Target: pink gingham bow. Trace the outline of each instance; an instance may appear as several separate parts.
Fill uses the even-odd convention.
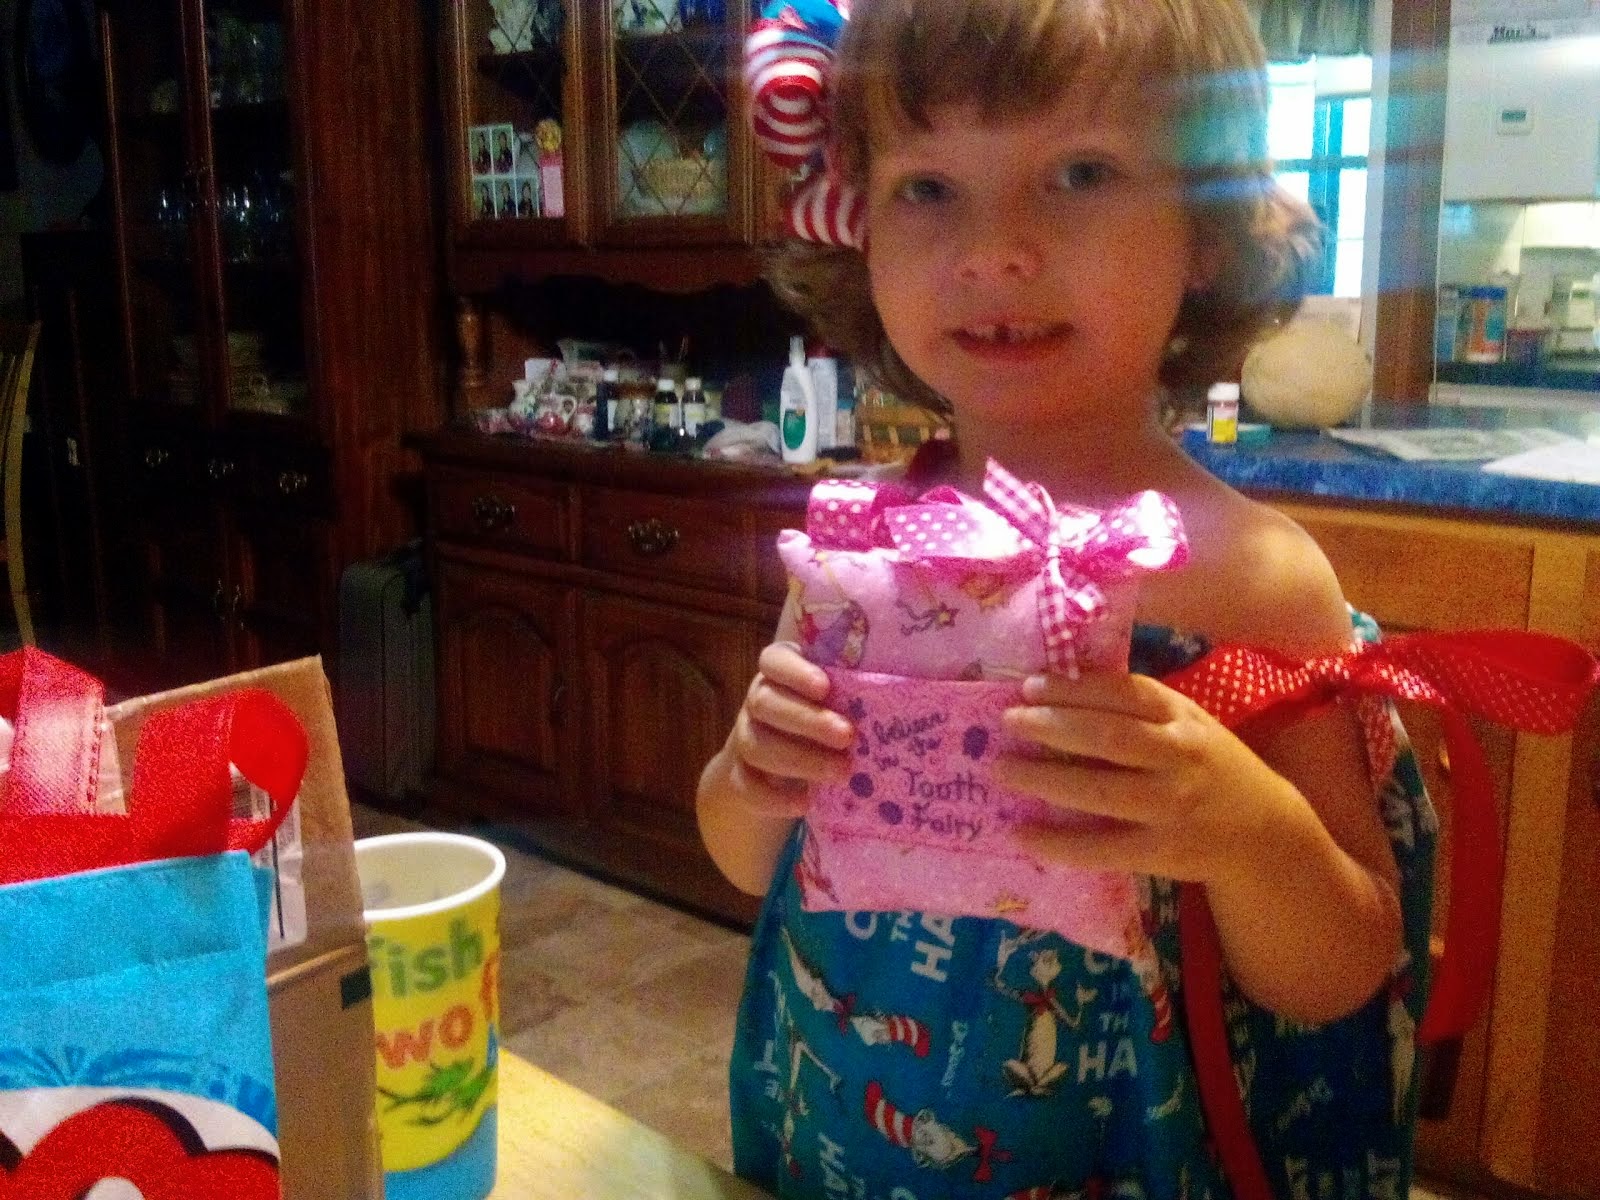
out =
[[[1108,601],[1100,585],[1124,580],[1136,571],[1176,568],[1187,559],[1187,543],[1175,505],[1160,493],[1145,490],[1106,512],[1073,506],[1057,507],[1041,485],[1023,482],[990,458],[983,483],[987,505],[944,485],[915,498],[900,485],[824,479],[812,489],[806,529],[816,547],[858,551],[892,546],[904,560],[959,574],[979,572],[1009,580],[1040,576],[1039,613],[1047,661],[1052,668],[1068,672],[1075,670],[1075,645],[1085,629],[1105,615]]]

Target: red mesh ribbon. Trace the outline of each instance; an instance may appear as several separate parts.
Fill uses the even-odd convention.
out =
[[[165,858],[258,849],[271,839],[298,792],[310,753],[305,733],[292,712],[271,694],[253,688],[198,700],[148,716],[139,734],[125,815],[89,812],[97,784],[103,689],[96,679],[42,652],[29,648],[0,657],[0,715],[16,722],[10,768],[0,802],[0,884]],[[256,820],[234,818],[230,764],[271,798],[270,815]]]
[[[1467,718],[1471,715],[1527,732],[1554,735],[1572,729],[1600,678],[1595,659],[1584,648],[1563,639],[1522,630],[1406,634],[1344,654],[1298,663],[1270,653],[1238,647],[1223,647],[1163,681],[1196,701],[1232,729],[1284,724],[1341,696],[1376,696],[1419,702],[1439,709],[1455,787],[1450,873],[1451,899],[1442,958],[1418,1035],[1424,1043],[1459,1038],[1473,1022],[1488,993],[1498,942],[1502,856],[1490,772]],[[1232,1067],[1221,1001],[1222,959],[1218,935],[1201,885],[1183,885],[1180,901],[1180,931],[1186,1012],[1203,1106],[1226,1172],[1238,1200],[1271,1200],[1272,1192],[1251,1134]]]

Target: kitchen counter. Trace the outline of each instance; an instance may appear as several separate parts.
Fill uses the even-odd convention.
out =
[[[1185,431],[1183,446],[1193,458],[1231,486],[1250,491],[1410,506],[1511,517],[1600,524],[1600,486],[1531,479],[1482,472],[1479,462],[1406,462],[1378,452],[1350,446],[1315,431],[1273,431],[1269,442],[1258,448],[1211,446],[1199,430]],[[1376,408],[1373,423],[1374,428],[1455,428],[1498,429],[1541,426],[1582,437],[1600,434],[1600,416],[1513,410],[1413,406]]]

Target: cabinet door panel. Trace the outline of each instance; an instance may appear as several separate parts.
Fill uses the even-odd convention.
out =
[[[1600,704],[1592,704],[1573,738],[1571,782],[1567,800],[1560,895],[1551,979],[1551,1009],[1546,1031],[1540,1141],[1534,1160],[1540,1165],[1539,1190],[1553,1194],[1600,1197],[1600,1111],[1593,1101],[1594,1081],[1600,1077]],[[1588,553],[1578,637],[1593,652],[1600,652],[1600,552]]]
[[[694,819],[694,797],[700,770],[725,740],[753,674],[757,634],[749,622],[697,614],[616,596],[586,596],[583,613],[583,670],[588,709],[587,729],[593,740],[591,792],[602,820],[657,834],[702,854]]]
[[[232,624],[241,667],[253,667],[315,654],[331,637],[333,595],[324,592],[324,581],[333,578],[331,535],[324,523],[285,517],[271,512],[249,512],[235,515],[234,581],[226,602],[225,616]]]
[[[1525,627],[1532,581],[1533,549],[1530,543],[1516,540],[1420,530],[1410,524],[1359,513],[1321,513],[1293,506],[1281,506],[1307,529],[1328,557],[1350,602],[1385,625],[1427,629]]]
[[[554,813],[577,811],[571,728],[571,651],[575,615],[572,589],[441,560],[437,580],[439,712],[439,769],[445,774],[482,785],[497,794],[485,801],[507,803],[519,811]]]
[[[717,6],[718,12],[681,18],[675,5],[647,3],[617,4],[594,25],[591,55],[599,74],[598,101],[590,132],[592,202],[599,218],[599,241],[610,244],[724,244],[750,241],[752,216],[751,139],[741,132],[746,128],[740,52],[747,23],[740,5]]]
[[[149,586],[144,598],[144,623],[150,635],[153,661],[146,665],[152,687],[169,687],[208,679],[227,672],[231,658],[223,615],[226,599],[226,544],[220,523],[212,512],[156,511],[142,527],[140,541]]]

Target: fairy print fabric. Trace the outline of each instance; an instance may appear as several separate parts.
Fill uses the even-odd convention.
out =
[[[1018,846],[1010,831],[1020,823],[1081,824],[1092,820],[997,787],[989,773],[1005,742],[1000,714],[1020,701],[1020,680],[1034,672],[1125,671],[1140,572],[1178,566],[1187,554],[1181,522],[1173,503],[1154,491],[1140,493],[1105,512],[1057,504],[1041,486],[1020,480],[989,459],[981,499],[941,486],[917,496],[896,485],[824,479],[811,490],[805,531],[784,531],[777,546],[792,582],[790,602],[804,655],[830,671],[829,705],[850,717],[859,734],[848,782],[816,791],[801,874],[804,905],[811,910],[916,908],[948,915],[1004,916],[1067,935],[1090,949],[1125,957],[1134,953],[1139,914],[1132,877],[1045,865]]]
[[[848,781],[814,787],[801,873],[803,903],[808,910],[892,910],[922,906],[953,915],[999,916],[1061,933],[1079,945],[1127,958],[1141,941],[1137,890],[1133,876],[1043,863],[1017,845],[1013,831],[1023,823],[1082,829],[1100,824],[1102,819],[1061,809],[1033,796],[1006,790],[993,777],[993,766],[1000,753],[1028,753],[1030,747],[1003,734],[1000,714],[1021,701],[1020,683],[1008,681],[959,682],[924,680],[832,668],[828,705],[849,717],[857,732]]]
[[[783,531],[776,546],[791,579],[791,596],[806,657],[822,665],[933,679],[1017,678],[1036,671],[1125,670],[1140,573],[1177,567],[1187,558],[1187,544],[1177,510],[1168,499],[1153,490],[1139,493],[1107,512],[1056,504],[1040,485],[1019,480],[991,458],[987,463],[981,500],[942,485],[916,497],[898,485],[823,479],[811,490],[805,531]]]
[[[1230,1194],[1210,1150],[1184,1030],[1175,885],[1163,880],[1139,880],[1140,936],[1131,957],[1119,959],[1006,919],[952,918],[911,911],[806,912],[800,893],[808,838],[802,826],[786,850],[754,935],[730,1073],[736,1171],[782,1198],[900,1200],[972,1197],[1023,1200],[1094,1196],[1141,1200],[1222,1200]],[[1415,1032],[1425,999],[1435,820],[1397,724],[1386,730],[1402,750],[1377,792],[1401,872],[1406,949],[1387,987],[1351,1017],[1314,1030],[1281,1020],[1249,1003],[1224,979],[1229,1041],[1249,1118],[1277,1195],[1289,1200],[1405,1200],[1416,1095]],[[1186,665],[1207,649],[1201,640],[1139,627],[1132,636],[1132,668],[1157,676]]]

